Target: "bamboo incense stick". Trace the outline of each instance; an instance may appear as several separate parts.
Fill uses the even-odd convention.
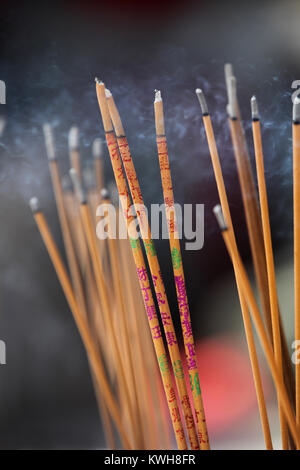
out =
[[[292,435],[298,450],[300,447],[300,434],[297,426],[295,417],[282,376],[278,368],[274,358],[273,349],[267,334],[253,293],[252,288],[238,251],[232,242],[233,238],[231,233],[231,228],[227,227],[222,211],[221,206],[217,205],[214,209],[215,214],[228,252],[232,262],[235,267],[239,277],[243,291],[243,295],[246,297],[257,332],[267,361],[272,375],[276,390],[279,395],[281,404]]]
[[[270,309],[269,295],[267,273],[262,231],[254,182],[247,146],[241,121],[236,92],[236,80],[234,76],[227,76],[226,79],[229,100],[228,105],[228,117],[231,136],[241,190],[249,237],[250,245],[254,267],[255,274],[267,328],[270,337],[272,340],[272,327]]]
[[[265,180],[263,150],[262,144],[260,122],[258,110],[257,99],[253,96],[251,100],[252,116],[252,127],[255,153],[260,204],[261,210],[261,217],[263,230],[264,244],[266,259],[270,300],[271,316],[273,337],[274,355],[277,366],[280,373],[283,379],[282,352],[279,317],[279,312],[274,261],[271,234],[267,193]],[[283,451],[289,449],[287,427],[280,403],[278,401],[281,429]]]
[[[106,217],[108,221],[108,247],[110,259],[114,289],[116,296],[116,300],[118,307],[119,314],[118,319],[122,325],[124,344],[124,348],[127,353],[128,359],[128,365],[130,380],[132,386],[134,401],[136,405],[136,414],[138,429],[138,433],[140,433],[140,446],[143,450],[146,445],[146,437],[144,434],[141,418],[141,406],[138,394],[139,385],[136,381],[136,376],[134,372],[134,363],[130,346],[130,340],[128,320],[126,317],[126,312],[125,301],[121,285],[122,284],[121,277],[119,257],[117,250],[117,243],[112,234],[113,223],[110,216],[110,212],[109,209],[106,213]],[[106,198],[103,198],[102,204],[110,205],[111,203],[108,197],[108,192]]]
[[[294,209],[294,286],[295,318],[295,345],[298,346],[300,339],[300,101],[298,97],[296,97],[293,107],[293,187]],[[300,428],[300,364],[298,360],[295,366],[296,378],[296,414],[297,424]]]
[[[163,107],[163,103],[160,91],[156,91],[154,105],[156,136],[162,185],[164,198],[166,218],[168,225],[169,240],[177,298],[178,303],[186,357],[190,379],[191,386],[194,405],[198,420],[199,418],[205,423],[205,415],[201,391],[199,373],[196,358],[195,346],[191,322],[188,300],[186,290],[185,279],[182,261],[180,244],[179,240],[174,202],[174,198],[170,168],[168,154],[167,141],[165,131]],[[207,436],[207,430],[205,432]]]
[[[103,366],[96,349],[95,344],[90,333],[87,321],[85,316],[81,311],[74,294],[68,275],[45,218],[39,206],[39,201],[35,198],[30,199],[30,206],[39,230],[48,252],[73,315],[84,344],[96,378],[98,382],[110,413],[116,425],[125,448],[130,449],[132,448],[121,422],[118,409],[111,392],[110,387],[107,381]]]
[[[72,168],[70,171],[70,175],[76,191],[79,200],[81,217],[94,269],[95,277],[103,309],[103,314],[107,332],[110,332],[114,354],[116,360],[121,386],[122,393],[124,396],[128,405],[129,419],[132,425],[132,431],[134,432],[136,421],[136,414],[133,408],[132,402],[130,398],[130,394],[123,363],[119,344],[116,335],[112,320],[108,291],[102,269],[99,256],[97,244],[96,234],[94,229],[89,207],[81,184],[77,175],[76,170]],[[136,436],[138,446],[141,446],[140,436]]]
[[[173,385],[167,357],[159,322],[157,317],[155,304],[153,300],[150,284],[144,259],[139,240],[134,232],[132,223],[134,219],[129,210],[131,206],[129,195],[120,157],[116,138],[114,134],[113,129],[105,94],[105,87],[103,83],[96,80],[96,91],[109,152],[119,194],[123,212],[131,244],[132,251],[136,267],[143,299],[155,350],[159,366],[169,410],[171,420],[178,448],[182,450],[187,449],[185,437],[175,392]]]
[[[225,67],[225,73],[228,96],[228,116],[230,130],[241,190],[253,262],[256,279],[268,334],[273,344],[273,339],[271,315],[269,296],[268,275],[267,270],[261,221],[259,213],[258,203],[246,140],[241,119],[237,96],[236,81],[232,67],[228,63]],[[295,404],[295,386],[293,370],[289,351],[281,319],[279,316],[281,340],[283,355],[283,361],[284,377],[291,402]]]
[[[254,381],[260,416],[265,441],[266,449],[272,450],[272,442],[269,423],[266,406],[258,360],[257,356],[255,343],[250,316],[246,300],[242,293],[242,290],[237,272],[234,270],[241,309],[245,332]],[[222,210],[232,234],[232,243],[236,248],[236,241],[234,233],[228,200],[225,186],[217,147],[211,119],[203,92],[198,88],[196,92],[201,108],[203,120],[212,163]]]
[[[101,190],[104,186],[103,165],[103,144],[101,139],[99,138],[98,138],[93,141],[92,151],[94,159],[95,174],[96,180],[96,186],[99,193]]]
[[[87,316],[86,302],[83,289],[81,276],[71,235],[66,213],[59,169],[55,153],[54,140],[51,126],[49,124],[45,124],[43,128],[44,132],[46,149],[49,162],[49,165],[56,202],[63,238],[66,252],[72,280],[77,299],[81,310]]]
[[[78,127],[74,126],[70,128],[69,135],[69,148],[70,166],[74,168],[76,171],[80,180],[81,181],[82,181],[82,177],[81,162],[79,148],[79,131]]]
[[[109,112],[115,131],[118,145],[128,182],[132,198],[136,211],[142,237],[158,303],[170,355],[174,371],[176,383],[182,406],[189,437],[192,449],[199,449],[194,421],[187,392],[186,384],[182,370],[182,363],[175,331],[167,298],[158,260],[151,234],[139,183],[137,177],[128,144],[120,117],[110,92],[106,95]],[[209,449],[209,445],[204,415],[200,409],[196,409],[197,424],[199,429],[199,439],[203,449]],[[192,384],[197,387],[200,394],[200,384]],[[98,89],[104,85],[97,83]]]

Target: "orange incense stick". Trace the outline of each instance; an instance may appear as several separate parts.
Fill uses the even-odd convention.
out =
[[[186,386],[178,344],[164,285],[159,264],[152,237],[139,184],[122,123],[110,91],[107,97],[107,102],[109,111],[117,137],[117,142],[127,178],[133,202],[135,207],[148,261],[154,286],[170,355],[175,376],[176,383],[182,406],[186,424],[192,449],[198,449],[199,447],[195,426]],[[197,418],[198,422],[200,443],[204,449],[208,449],[209,446],[204,417],[199,414],[200,410],[195,410],[198,412]],[[105,86],[102,84],[97,84],[98,90]],[[198,382],[195,386],[200,390]]]
[[[264,171],[264,164],[260,122],[256,98],[252,97],[251,101],[252,113],[252,125],[255,153],[259,194],[260,199],[261,215],[267,268],[269,289],[271,314],[274,352],[275,359],[278,369],[283,377],[282,351],[280,330],[278,301],[276,283],[271,233],[269,218],[269,212],[267,194]],[[287,426],[285,420],[280,403],[278,401],[283,451],[289,449]]]
[[[81,311],[86,315],[87,315],[86,301],[82,284],[82,280],[74,247],[66,212],[59,168],[55,153],[54,140],[51,126],[49,124],[45,124],[43,128],[44,132],[46,149],[49,162],[49,165],[59,218],[67,257],[73,284]]]
[[[96,90],[109,152],[116,182],[130,241],[135,264],[138,276],[139,282],[155,350],[160,370],[175,436],[178,448],[183,450],[187,449],[185,437],[175,392],[169,367],[168,360],[152,294],[150,284],[144,259],[140,243],[134,230],[134,218],[129,211],[131,204],[117,144],[106,100],[104,84],[96,81]]]
[[[119,412],[108,383],[106,377],[102,363],[90,332],[86,318],[81,311],[74,294],[67,272],[45,218],[39,206],[39,202],[36,198],[32,198],[30,204],[36,222],[52,262],[58,277],[77,326],[80,333],[95,375],[109,411],[116,425],[125,448],[130,449],[132,448],[129,442],[120,419]]]
[[[282,376],[278,368],[274,358],[273,349],[265,329],[265,327],[249,280],[238,250],[233,243],[233,238],[231,233],[232,229],[227,225],[223,216],[222,210],[220,205],[214,207],[214,211],[228,252],[232,262],[238,274],[244,296],[246,297],[257,332],[267,361],[272,375],[276,390],[279,395],[281,404],[293,438],[297,445],[297,449],[300,450],[300,434],[297,426],[295,417],[288,395]]]
[[[202,435],[205,423],[206,423],[201,391],[199,374],[196,359],[195,347],[185,283],[185,279],[181,255],[181,251],[178,233],[174,202],[174,198],[170,168],[164,122],[163,103],[160,91],[156,91],[154,105],[156,136],[158,152],[161,177],[165,206],[166,217],[168,225],[169,239],[172,261],[174,277],[176,288],[182,330],[186,357],[189,373],[193,399],[197,420],[201,420],[203,424],[200,430]],[[206,428],[203,435],[207,436]]]
[[[294,286],[295,318],[295,346],[297,349],[300,341],[300,101],[298,97],[295,98],[293,109],[293,186],[294,208]],[[300,362],[298,361],[295,366],[296,376],[296,414],[297,424],[300,428]]]
[[[261,378],[254,337],[252,329],[251,320],[246,300],[242,293],[242,290],[236,270],[235,275],[240,304],[249,354],[252,370],[256,392],[262,427],[265,441],[266,449],[272,450],[272,442],[269,423]],[[196,93],[198,97],[201,108],[203,120],[212,163],[219,196],[223,212],[231,231],[233,239],[232,242],[236,247],[236,241],[234,233],[228,200],[225,186],[217,147],[213,128],[206,101],[202,90],[197,89]]]
[[[110,334],[112,342],[113,352],[117,364],[118,374],[120,381],[122,394],[126,400],[128,408],[129,419],[131,422],[133,433],[136,425],[140,433],[139,423],[136,423],[136,416],[130,396],[129,388],[126,378],[126,373],[120,349],[120,342],[117,337],[113,323],[112,318],[109,299],[108,288],[106,284],[101,264],[98,250],[96,234],[93,223],[89,207],[79,179],[75,169],[70,169],[70,175],[77,193],[80,205],[80,210],[81,218],[85,232],[86,238],[94,269],[96,283],[98,288],[100,298],[103,309],[103,313],[107,334]],[[142,448],[141,441],[141,433],[137,436],[136,436],[139,448]]]

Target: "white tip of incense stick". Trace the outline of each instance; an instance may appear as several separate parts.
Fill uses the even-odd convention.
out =
[[[195,91],[197,95],[201,109],[203,115],[209,114],[208,113],[208,109],[206,100],[203,92],[201,89],[197,88]]]
[[[297,96],[294,100],[293,107],[293,121],[296,122],[300,122],[300,98],[298,97]]]
[[[234,76],[233,65],[231,63],[227,63],[224,66],[225,78],[226,82],[231,76]]]
[[[96,138],[93,142],[92,147],[92,153],[95,159],[96,158],[101,158],[103,155],[103,143],[101,139],[100,138]]]
[[[101,198],[104,199],[108,199],[109,197],[109,193],[107,189],[106,188],[102,188],[101,191]]]
[[[40,206],[39,201],[37,197],[32,197],[29,202],[29,205],[33,213],[35,213],[39,211],[40,210]]]
[[[71,168],[69,172],[74,188],[76,194],[78,198],[80,203],[83,204],[86,202],[86,199],[84,190],[77,173],[75,169],[73,168]]]
[[[160,90],[155,90],[155,101],[153,102],[157,102],[162,101],[161,92]]]
[[[105,94],[106,98],[110,98],[112,95],[112,94],[109,89],[106,88],[105,90]]]
[[[227,228],[223,214],[220,203],[213,208],[213,211],[219,225],[221,231],[227,230]]]
[[[78,127],[74,126],[70,128],[69,135],[69,140],[68,138],[69,146],[69,150],[77,150],[79,147],[79,131]]]
[[[53,160],[56,158],[55,155],[55,151],[54,138],[52,128],[50,124],[49,123],[45,123],[43,126],[44,135],[45,141],[46,150],[47,154],[49,160]]]
[[[228,113],[231,118],[236,118],[237,116],[237,96],[236,83],[236,79],[233,75],[228,78],[227,86],[228,94],[228,108],[227,106]]]
[[[259,119],[259,112],[257,100],[255,96],[252,96],[251,101],[251,107],[252,119]]]
[[[95,78],[95,82],[98,84],[103,84],[103,82],[99,79],[96,77]]]

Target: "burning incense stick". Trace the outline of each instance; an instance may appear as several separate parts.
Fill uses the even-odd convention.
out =
[[[230,76],[227,68],[227,72],[226,81],[228,93],[228,108],[229,124],[230,130],[238,173],[247,225],[251,250],[256,278],[268,332],[272,339],[272,328],[269,299],[267,273],[261,225],[258,208],[257,198],[252,171],[249,158],[247,146],[241,121],[236,93],[236,80],[234,76]]]
[[[118,149],[117,141],[114,133],[105,94],[105,87],[103,83],[96,80],[96,91],[109,152],[119,194],[123,212],[127,228],[131,243],[132,251],[136,267],[143,299],[155,350],[160,370],[175,436],[178,448],[183,450],[187,448],[184,432],[181,421],[180,414],[173,385],[166,352],[158,319],[157,317],[155,304],[152,297],[151,288],[143,255],[140,243],[135,232],[133,234],[133,223],[134,219],[129,210],[131,205],[126,182]]]
[[[84,294],[80,272],[69,226],[66,213],[59,169],[55,153],[54,139],[51,126],[49,124],[45,124],[43,129],[44,129],[45,142],[54,192],[56,201],[57,209],[61,226],[62,233],[72,280],[80,308],[83,313],[87,316],[86,302]]]
[[[52,262],[73,315],[84,344],[96,378],[101,389],[101,392],[106,401],[107,406],[112,417],[118,429],[125,448],[132,449],[129,442],[120,419],[119,412],[107,381],[103,366],[98,354],[86,320],[85,316],[81,311],[74,294],[68,275],[45,218],[39,206],[39,201],[35,198],[30,199],[30,206],[36,222]]]
[[[82,181],[81,161],[80,157],[79,146],[79,131],[78,127],[74,126],[70,128],[69,135],[69,146],[70,166],[74,168],[75,168],[80,179]]]
[[[103,144],[101,139],[99,138],[98,138],[93,141],[92,151],[94,159],[94,163],[96,180],[96,186],[99,193],[104,186],[103,165]]]
[[[261,377],[252,328],[250,316],[246,300],[242,293],[242,290],[236,270],[235,275],[237,287],[245,331],[249,354],[255,386],[261,421],[266,447],[267,450],[272,450],[272,442],[269,424],[264,395]],[[230,228],[233,238],[232,242],[236,248],[236,242],[225,186],[217,147],[212,124],[206,101],[202,90],[197,89],[196,92],[201,108],[203,120],[212,163],[222,210]]]
[[[273,335],[274,355],[277,366],[280,373],[283,379],[282,350],[281,341],[277,292],[271,233],[269,218],[269,214],[267,194],[264,171],[264,164],[260,122],[258,110],[257,99],[253,96],[251,100],[252,116],[252,125],[255,153],[259,193],[260,201],[262,225],[263,229],[264,245],[266,255],[266,259],[270,300],[272,328]],[[279,413],[281,426],[282,444],[284,450],[289,449],[287,427],[280,403],[278,403],[279,407]]]
[[[298,450],[300,447],[300,438],[294,414],[282,376],[275,361],[272,347],[264,326],[249,280],[238,251],[232,242],[233,238],[231,233],[232,229],[227,225],[223,216],[222,210],[220,205],[214,207],[214,212],[216,217],[229,255],[239,277],[243,292],[243,294],[246,298],[251,312],[252,318],[268,363],[279,398],[292,435]]]
[[[133,431],[137,423],[135,423],[136,415],[130,398],[130,394],[120,350],[119,342],[116,336],[115,329],[112,322],[108,290],[104,277],[99,255],[96,236],[89,207],[87,203],[86,197],[75,169],[70,169],[70,175],[72,180],[80,203],[80,209],[81,217],[94,269],[95,277],[102,305],[105,324],[107,333],[111,335],[113,349],[117,364],[118,372],[122,386],[122,391],[125,397],[129,412],[129,418],[132,424]],[[140,434],[138,437],[138,446],[141,446],[140,438]]]
[[[197,437],[185,381],[184,374],[178,372],[182,367],[181,359],[175,331],[167,298],[159,264],[157,256],[152,238],[147,216],[144,209],[144,204],[139,184],[130,152],[129,148],[120,117],[110,92],[108,97],[106,92],[108,108],[116,134],[118,145],[128,182],[132,198],[136,211],[148,261],[161,316],[171,359],[174,369],[176,384],[181,401],[190,441],[192,449],[197,449],[199,445],[197,441]],[[200,443],[204,449],[208,449],[209,445],[205,422],[205,416],[201,414],[201,410],[196,409],[197,423],[199,427],[199,435]],[[198,393],[200,389],[199,383],[195,383]]]
[[[165,132],[163,108],[163,103],[160,91],[156,91],[154,105],[156,136],[158,152],[161,177],[165,206],[165,210],[168,226],[169,240],[172,259],[173,271],[176,288],[177,298],[179,309],[185,349],[186,358],[189,372],[195,410],[198,418],[204,423],[206,422],[204,408],[202,398],[198,368],[196,360],[195,346],[186,289],[184,273],[181,255],[181,251],[178,233],[174,202],[174,198],[169,161],[168,155],[167,142]],[[202,434],[204,425],[201,425],[200,431]],[[205,434],[207,437],[207,430],[205,429]]]
[[[293,186],[294,208],[294,288],[295,310],[295,345],[298,346],[300,339],[300,101],[298,97],[296,97],[293,107]],[[298,361],[295,366],[296,376],[296,412],[297,424],[300,428],[300,364]]]

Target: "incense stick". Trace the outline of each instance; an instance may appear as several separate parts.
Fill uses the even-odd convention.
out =
[[[110,413],[115,422],[125,447],[131,450],[131,446],[121,423],[117,406],[115,402],[105,375],[104,369],[97,352],[89,330],[85,315],[81,311],[74,294],[68,275],[45,218],[40,208],[37,198],[30,199],[30,206],[39,230],[52,262],[73,315],[84,344],[96,378],[98,382]]]
[[[129,211],[131,204],[120,157],[116,138],[113,132],[113,128],[107,104],[105,93],[105,87],[103,83],[96,80],[96,91],[110,157],[122,207],[123,213],[131,243],[132,252],[138,275],[140,287],[142,294],[150,329],[163,383],[165,393],[169,409],[170,416],[178,448],[183,450],[187,448],[184,432],[181,420],[175,392],[169,367],[166,352],[154,303],[146,267],[140,244],[136,234],[133,233],[133,225],[130,223],[135,220]]]
[[[96,282],[102,305],[105,324],[107,332],[111,335],[113,349],[116,360],[119,375],[122,388],[122,393],[126,399],[129,413],[129,420],[131,421],[133,433],[134,433],[136,413],[134,411],[130,396],[128,384],[120,350],[119,342],[116,336],[115,329],[112,322],[108,291],[100,261],[97,244],[97,241],[89,208],[83,188],[80,182],[75,169],[70,169],[70,175],[72,180],[77,194],[80,205],[80,212],[83,225],[94,269]],[[140,446],[140,436],[138,436],[138,446]]]
[[[246,338],[253,375],[254,382],[262,427],[265,441],[266,449],[270,450],[273,448],[268,417],[266,407],[262,383],[252,328],[250,316],[246,300],[242,293],[242,289],[239,280],[237,272],[234,271],[241,308]],[[206,101],[202,90],[197,89],[196,92],[201,108],[203,120],[212,163],[222,210],[228,224],[231,229],[232,237],[232,242],[236,248],[236,241],[232,223],[229,205],[224,182],[220,161],[212,124]]]
[[[175,331],[162,277],[161,272],[146,213],[144,209],[144,204],[138,180],[121,120],[111,94],[106,95],[110,115],[116,134],[118,146],[128,182],[132,198],[136,211],[142,237],[158,303],[172,364],[174,368],[175,377],[177,388],[181,401],[184,416],[192,449],[197,449],[199,446],[196,433],[193,415],[191,409],[182,367],[181,358]],[[198,408],[196,417],[199,430],[199,439],[203,449],[208,449],[209,445],[205,422],[205,417]],[[197,386],[197,392],[200,392],[199,383],[192,385]],[[101,85],[102,84],[98,84],[98,89]]]
[[[253,95],[251,100],[252,116],[252,127],[256,162],[257,174],[260,202],[262,224],[267,267],[270,302],[272,327],[274,351],[275,360],[279,371],[283,380],[282,352],[281,343],[278,302],[274,262],[270,225],[269,218],[269,212],[267,194],[264,171],[264,163],[260,123],[257,100]],[[289,448],[288,441],[287,427],[280,403],[278,401],[281,428],[282,442],[283,449],[286,450]]]
[[[296,97],[293,107],[293,186],[294,208],[294,287],[295,309],[295,345],[298,346],[300,339],[300,101],[298,97]],[[295,366],[296,376],[296,417],[298,426],[300,426],[300,364],[298,360]]]
[[[165,210],[168,226],[169,240],[177,298],[183,335],[186,357],[190,379],[191,386],[194,405],[197,417],[204,423],[206,422],[204,408],[202,398],[199,373],[196,358],[195,347],[188,301],[187,297],[185,279],[182,261],[180,244],[179,240],[174,202],[174,198],[170,168],[168,155],[167,142],[165,132],[163,108],[163,103],[160,91],[156,91],[154,105],[156,136],[162,185],[165,205]],[[205,429],[205,434],[207,437],[207,430]],[[203,432],[203,426],[200,431]]]
[[[227,226],[223,216],[221,206],[219,205],[214,207],[214,212],[216,217],[229,255],[239,277],[244,295],[246,297],[255,326],[266,358],[270,369],[277,392],[279,395],[283,410],[291,432],[298,449],[300,448],[300,438],[295,417],[286,389],[284,382],[276,364],[273,353],[273,349],[267,334],[253,293],[252,288],[238,251],[232,242],[233,238],[231,233],[231,228]]]

